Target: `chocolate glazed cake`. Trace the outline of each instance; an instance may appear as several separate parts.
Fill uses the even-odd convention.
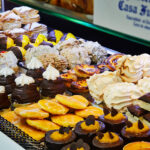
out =
[[[9,108],[11,104],[8,98],[8,96],[5,92],[5,87],[4,86],[0,86],[0,109]]]
[[[26,103],[35,102],[39,100],[40,99],[40,95],[38,91],[37,92],[37,87],[33,78],[25,75],[26,74],[22,74],[17,78],[15,79],[16,85],[16,86],[13,91],[12,94],[12,99],[13,103],[14,101],[18,103]]]

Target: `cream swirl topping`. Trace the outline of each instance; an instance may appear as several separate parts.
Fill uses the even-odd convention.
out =
[[[117,71],[117,73],[121,78],[124,82],[132,82],[136,83],[138,80],[142,78],[143,72],[144,61],[138,56],[134,56],[126,55],[122,57],[118,60]]]
[[[50,65],[49,65],[46,70],[43,74],[43,78],[44,78],[48,80],[56,80],[60,75],[59,71]]]
[[[95,74],[88,79],[87,78],[87,82],[90,93],[94,99],[98,102],[101,102],[103,100],[102,95],[103,97],[104,90],[108,85],[114,83],[121,82],[121,80],[116,74],[116,72],[112,72],[106,71],[104,73],[100,74]]]
[[[17,85],[22,85],[20,86],[28,85],[35,82],[35,80],[31,77],[28,76],[24,74],[21,74],[20,76],[15,79],[16,86]]]
[[[123,82],[119,83],[115,83],[107,86],[104,90],[104,96],[103,96],[105,104],[108,106],[106,107],[112,108],[112,107],[118,110],[125,110],[127,106],[133,103],[138,98],[143,95],[142,94],[142,93],[138,87],[134,84],[132,83]]]
[[[30,69],[38,69],[44,66],[42,64],[36,57],[33,57],[29,63],[27,64],[27,68]]]
[[[4,86],[0,86],[0,93],[5,93],[5,87]]]
[[[14,70],[6,66],[1,69],[0,70],[0,76],[2,76],[6,77],[15,73]]]

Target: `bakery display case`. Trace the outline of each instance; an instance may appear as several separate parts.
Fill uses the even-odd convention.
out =
[[[58,1],[13,0],[5,1],[5,12],[0,13],[0,112],[0,136],[6,135],[25,149],[33,149],[46,150],[50,149],[61,150],[76,150],[80,149],[89,150],[118,150],[134,148],[135,150],[140,148],[145,149],[149,148],[150,142],[150,59],[150,55],[147,53],[149,49],[149,43],[143,40],[124,35],[93,24],[91,21],[91,14],[86,14],[77,4],[70,8],[67,4],[63,5],[59,2],[69,2],[60,0],[56,7],[48,3],[55,3]],[[72,10],[65,10],[66,7]]]

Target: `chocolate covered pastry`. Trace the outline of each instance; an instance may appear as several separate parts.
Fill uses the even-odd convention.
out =
[[[5,36],[6,37],[0,37],[0,50],[6,50],[11,47],[14,46],[14,43],[13,39],[10,38]]]

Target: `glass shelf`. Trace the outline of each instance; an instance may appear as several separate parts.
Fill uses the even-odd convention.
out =
[[[44,13],[58,17],[62,19],[63,19],[79,24],[88,28],[92,28],[92,29],[100,31],[114,36],[134,42],[145,46],[150,47],[150,41],[145,40],[135,37],[125,34],[112,30],[99,26],[96,25],[91,22],[93,22],[93,18],[92,15],[88,15],[76,12],[69,10],[56,6],[51,5],[41,1],[33,0],[7,0],[9,1],[17,3],[17,4],[30,6]]]

